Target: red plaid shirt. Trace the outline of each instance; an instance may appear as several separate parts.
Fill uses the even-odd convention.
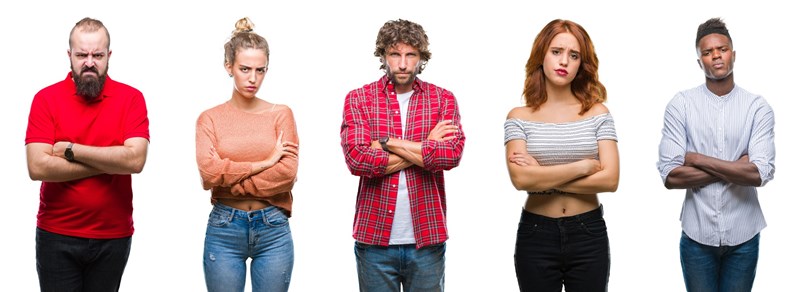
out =
[[[424,168],[414,165],[404,169],[409,193],[411,214],[417,248],[443,242],[448,239],[446,223],[446,206],[443,170],[450,170],[458,165],[462,155],[465,139],[460,123],[460,114],[454,95],[449,91],[416,78],[408,107],[407,126],[403,132],[400,110],[393,84],[384,76],[379,80],[352,91],[345,97],[343,122],[341,128],[341,144],[347,165],[352,174],[360,177],[353,232],[353,236],[357,241],[367,244],[388,246],[396,204],[399,173],[385,174],[389,154],[382,150],[371,148],[372,141],[387,136],[421,143]],[[441,120],[449,120],[460,128],[453,139],[443,142],[426,140],[430,132]]]

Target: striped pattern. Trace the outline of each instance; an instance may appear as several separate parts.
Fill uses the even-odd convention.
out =
[[[734,161],[747,153],[751,162],[757,166],[763,186],[773,178],[775,154],[774,137],[774,115],[772,109],[762,97],[748,92],[737,86],[727,95],[720,97],[714,94],[704,85],[678,93],[668,104],[665,113],[657,167],[664,183],[671,170],[684,164],[685,152],[695,152],[723,160]],[[701,188],[687,189],[680,219],[684,232],[695,241],[710,246],[734,246],[750,240],[767,225],[758,201],[756,187],[736,185],[724,182],[716,182]]]
[[[566,164],[585,159],[598,159],[598,140],[618,140],[612,116],[608,112],[591,117],[576,121],[561,123],[551,123],[513,119],[506,120],[504,124],[505,137],[504,143],[517,139],[526,141],[528,154],[535,158],[539,164],[544,166]],[[545,194],[562,193],[556,189],[542,192],[530,192],[530,194]]]
[[[343,119],[340,136],[346,164],[352,174],[361,177],[356,205],[353,236],[358,241],[366,244],[388,246],[394,216],[400,171],[385,176],[385,171],[388,161],[388,152],[369,147],[373,141],[385,136],[414,141],[421,141],[421,145],[424,168],[412,166],[403,170],[406,177],[417,248],[443,242],[448,238],[446,224],[446,203],[443,170],[450,170],[458,165],[462,155],[465,139],[460,122],[460,115],[455,96],[449,91],[418,79],[413,84],[414,92],[409,101],[407,119],[403,124],[395,91],[388,78],[384,76],[379,80],[349,92],[345,99]],[[436,124],[443,120],[449,120],[460,129],[451,140],[442,142],[427,140],[429,134]]]

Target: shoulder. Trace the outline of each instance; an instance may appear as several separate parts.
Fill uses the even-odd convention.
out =
[[[213,117],[226,113],[230,110],[229,109],[226,105],[228,104],[224,102],[218,105],[212,107],[203,111],[199,116],[199,121],[202,120],[213,119]]]
[[[430,95],[435,95],[443,97],[450,97],[454,98],[454,94],[449,90],[443,87],[418,79],[419,85],[421,89],[425,91],[430,93]]]
[[[293,117],[293,112],[291,108],[287,105],[283,104],[274,104],[273,107],[272,111],[277,113],[278,115],[282,115],[288,117]]]
[[[530,120],[533,112],[533,109],[529,107],[525,106],[519,106],[521,107],[516,107],[509,111],[509,112],[506,118],[511,119]]]
[[[603,115],[610,113],[608,108],[602,103],[599,103],[601,102],[593,104],[593,105],[585,114],[586,117],[592,117],[596,116]]]
[[[106,81],[106,87],[112,91],[110,94],[119,94],[123,96],[132,97],[143,97],[142,92],[136,88],[124,83],[116,81],[108,77]]]
[[[67,80],[63,80],[47,86],[43,88],[36,93],[35,98],[39,99],[42,98],[57,98],[64,95],[72,95],[69,93]]]

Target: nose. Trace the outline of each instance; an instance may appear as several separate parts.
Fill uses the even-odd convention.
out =
[[[401,56],[400,59],[399,64],[399,68],[402,72],[403,71],[407,69],[407,60],[406,56]]]
[[[94,67],[96,59],[95,61],[94,57],[90,54],[86,57],[85,66],[91,68],[89,67]]]
[[[559,60],[559,64],[562,66],[566,67],[568,64],[569,60],[569,56],[566,54],[562,54]]]
[[[248,82],[251,84],[255,84],[256,82],[257,76],[256,72],[252,72],[252,73],[248,75]]]

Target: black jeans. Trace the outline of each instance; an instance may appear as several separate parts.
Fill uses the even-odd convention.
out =
[[[520,291],[561,291],[563,284],[567,292],[584,291],[588,292],[607,291],[610,266],[609,244],[606,227],[601,206],[597,209],[573,216],[557,218],[551,218],[523,211],[517,234],[515,257],[515,267]]]
[[[50,232],[37,228],[36,235],[36,263],[41,291],[118,291],[130,251],[131,243],[131,237],[115,239],[94,239],[66,236]]]

